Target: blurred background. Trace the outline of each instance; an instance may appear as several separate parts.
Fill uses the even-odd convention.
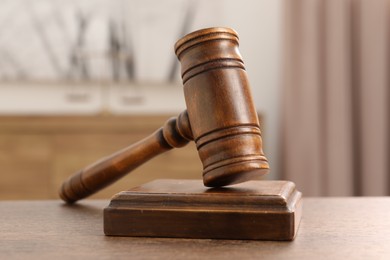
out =
[[[266,179],[285,179],[294,181],[305,196],[389,195],[390,191],[389,162],[389,79],[388,75],[390,56],[390,0],[245,0],[241,1],[225,0],[164,0],[77,0],[3,0],[0,7],[0,199],[55,199],[60,185],[69,175],[91,163],[148,135],[161,126],[167,118],[179,114],[185,107],[178,64],[173,49],[174,43],[185,34],[201,28],[218,26],[231,27],[240,35],[240,50],[245,62],[263,132],[264,148],[272,169]],[[168,152],[142,166],[115,184],[92,197],[107,198],[118,192],[157,178],[201,178],[202,167],[194,144]]]

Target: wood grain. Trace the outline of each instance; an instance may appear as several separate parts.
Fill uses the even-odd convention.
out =
[[[302,207],[301,193],[297,191],[293,182],[283,181],[251,181],[238,184],[232,187],[212,188],[206,188],[200,180],[159,179],[117,194],[112,199],[109,206],[104,209],[104,231],[106,235],[115,236],[136,236],[159,237],[194,238],[250,239],[259,240],[293,240],[298,229],[301,217]]]
[[[203,183],[209,187],[220,187],[261,178],[269,169],[269,165],[263,151],[261,131],[251,91],[250,85],[242,57],[239,50],[239,38],[237,32],[230,28],[217,27],[198,30],[190,33],[178,40],[175,45],[175,52],[180,62],[186,105],[193,136],[203,168]]]
[[[374,198],[361,198],[304,198],[303,218],[296,239],[292,242],[246,241],[236,240],[184,239],[150,238],[122,237],[105,237],[103,231],[103,208],[108,205],[109,200],[99,201],[87,200],[72,206],[68,206],[59,201],[8,202],[4,201],[0,202],[1,221],[0,226],[0,258],[7,259],[125,259],[261,259],[388,259],[390,252],[390,197]]]

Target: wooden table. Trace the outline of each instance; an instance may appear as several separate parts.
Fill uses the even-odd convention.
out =
[[[292,242],[246,241],[228,240],[206,240],[151,238],[108,237],[103,235],[102,209],[107,205],[109,201],[99,201],[87,200],[73,206],[68,206],[59,201],[6,201],[0,202],[0,259],[167,259],[257,259],[261,258],[290,259],[390,259],[390,198],[305,198],[304,203],[304,212],[297,238]]]

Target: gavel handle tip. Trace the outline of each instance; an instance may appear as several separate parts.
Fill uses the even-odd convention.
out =
[[[59,195],[62,200],[69,204],[75,203],[76,201],[85,197],[93,193],[94,192],[90,192],[84,187],[82,179],[83,171],[83,169],[72,176],[61,185],[61,187],[59,191]]]
[[[60,190],[59,191],[59,196],[65,203],[69,204],[73,204],[76,200],[74,200],[67,196],[64,189],[65,184],[64,182],[61,186]]]

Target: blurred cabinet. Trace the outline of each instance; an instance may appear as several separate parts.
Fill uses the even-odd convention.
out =
[[[4,116],[0,118],[0,199],[58,199],[57,192],[63,180],[76,171],[97,160],[137,141],[153,132],[164,124],[169,115],[134,115],[129,116],[61,116],[39,117]],[[118,192],[157,178],[193,178],[200,179],[202,175],[202,168],[195,145],[191,142],[188,146],[180,149],[175,149],[159,156],[139,168],[114,184],[96,194],[91,198],[109,198]]]

